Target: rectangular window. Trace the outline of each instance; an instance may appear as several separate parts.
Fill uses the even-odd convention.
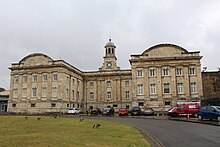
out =
[[[164,94],[169,94],[170,92],[170,83],[164,83]]]
[[[138,106],[144,106],[144,102],[140,102],[139,101]]]
[[[58,80],[58,75],[57,74],[53,74],[53,79],[51,80],[56,81]]]
[[[195,75],[195,68],[190,68],[189,71],[190,75]]]
[[[92,92],[90,92],[89,100],[90,98],[90,100],[94,100],[94,93]]]
[[[94,87],[94,83],[92,82],[90,82],[90,88],[93,88]]]
[[[183,75],[182,74],[182,69],[180,68],[179,67],[176,71],[176,75],[179,76]]]
[[[196,89],[196,83],[191,83],[190,85],[191,89],[191,93],[196,93],[197,92]]]
[[[129,86],[129,81],[125,81],[125,86]]]
[[[32,88],[32,97],[36,97],[37,95],[37,88]]]
[[[26,76],[23,76],[23,82],[27,82],[28,80],[28,76],[24,75]]]
[[[16,104],[12,104],[12,107],[16,107]]]
[[[52,87],[52,97],[57,97],[57,87]]]
[[[19,83],[19,76],[15,76],[14,81],[14,83],[17,83],[15,84]]]
[[[77,99],[79,99],[79,91],[77,91]]]
[[[45,73],[43,76],[43,79],[41,80],[46,81],[48,80],[48,77]]]
[[[183,94],[183,83],[178,83],[177,86],[177,93],[179,94]]]
[[[129,91],[126,91],[125,96],[126,99],[129,99]]]
[[[22,88],[22,97],[27,97],[27,88]]]
[[[162,70],[162,75],[165,76],[169,76],[169,69],[166,68]]]
[[[74,90],[72,90],[72,98],[74,98]]]
[[[138,70],[137,73],[137,77],[143,77],[143,71],[142,70]]]
[[[51,107],[56,107],[56,104],[55,103],[51,103]]]
[[[31,107],[35,107],[35,104],[31,104]]]
[[[37,82],[37,75],[32,75],[32,80],[33,82]]]
[[[150,84],[150,94],[156,94],[156,84]]]
[[[113,104],[113,107],[118,107],[118,105],[117,104]]]
[[[16,88],[14,89],[13,90],[13,96],[14,98],[18,97],[18,89]]]
[[[111,87],[112,85],[111,86],[111,81],[107,81],[107,87]]]
[[[42,97],[46,97],[47,95],[47,87],[42,87]]]
[[[165,101],[165,106],[169,106],[171,103],[170,101]]]
[[[150,69],[149,72],[149,77],[155,77],[156,75],[156,70],[154,69]]]
[[[107,92],[107,98],[109,101],[112,97],[111,92]]]
[[[144,94],[143,85],[144,84],[138,84],[138,93],[137,91],[138,95],[143,95]]]
[[[66,92],[66,98],[69,98],[69,89],[67,87]]]

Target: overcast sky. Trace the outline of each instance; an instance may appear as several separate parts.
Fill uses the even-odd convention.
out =
[[[203,57],[202,61],[202,67],[207,66],[209,70],[217,70],[220,66],[219,50],[220,44],[220,0],[123,0],[0,0],[0,80],[0,86],[9,89],[10,81],[10,69],[11,63],[17,63],[24,57],[32,53],[40,52],[46,54],[55,60],[62,59],[83,71],[97,70],[102,66],[104,53],[104,45],[107,43],[110,36],[117,47],[116,50],[117,62],[121,69],[130,69],[129,59],[131,54],[140,54],[150,47],[162,43],[170,43],[178,45],[189,51],[199,51]]]

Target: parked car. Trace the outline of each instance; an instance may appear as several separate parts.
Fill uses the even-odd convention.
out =
[[[125,115],[128,116],[129,112],[126,108],[120,108],[118,112],[119,116]]]
[[[198,114],[200,106],[197,104],[187,104],[180,106],[174,109],[170,110],[169,115],[174,117],[179,116],[187,116],[187,115],[191,116],[198,117]]]
[[[201,120],[206,119],[210,119],[210,120],[214,119],[218,121],[220,121],[220,106],[203,106],[205,107],[201,107],[199,112],[198,115],[198,119]]]
[[[102,114],[102,116],[107,115],[112,116],[110,115],[114,115],[114,108],[110,107],[106,107],[108,108],[104,108]]]
[[[100,108],[94,108],[92,109],[91,110],[91,115],[97,115],[102,114],[102,112]]]
[[[70,114],[76,114],[80,113],[80,110],[76,108],[70,108],[67,113]]]
[[[131,116],[136,115],[140,115],[141,114],[141,110],[139,106],[136,106],[132,107],[131,111],[130,109]]]
[[[151,108],[144,108],[142,114],[143,115],[154,115],[154,110]]]

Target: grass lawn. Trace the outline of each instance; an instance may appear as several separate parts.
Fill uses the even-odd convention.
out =
[[[50,147],[59,146],[78,147],[82,146],[95,147],[124,147],[122,146],[131,147],[145,147],[150,146],[149,144],[136,129],[116,122],[111,122],[96,120],[85,120],[81,122],[77,119],[69,118],[63,118],[43,117],[39,120],[34,116],[28,116],[28,120],[23,116],[0,116],[0,146],[13,146],[32,147],[34,146],[39,147],[52,146]],[[102,127],[95,129],[91,127],[97,123],[101,123]]]

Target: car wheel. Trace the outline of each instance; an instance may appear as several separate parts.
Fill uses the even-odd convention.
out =
[[[220,116],[217,117],[218,122],[220,122]]]
[[[172,116],[173,117],[177,117],[177,113],[173,113]]]
[[[201,115],[198,115],[198,119],[200,120],[204,120],[203,119]]]
[[[198,113],[194,113],[193,117],[194,116],[196,119],[198,117]]]

